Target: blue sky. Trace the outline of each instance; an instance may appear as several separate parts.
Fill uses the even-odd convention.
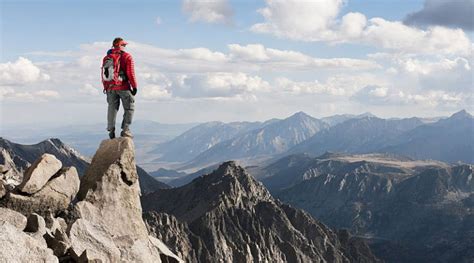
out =
[[[285,40],[263,35],[258,35],[248,32],[247,28],[261,20],[261,16],[255,11],[264,6],[264,2],[244,0],[230,1],[235,9],[235,25],[228,25],[200,23],[191,23],[183,12],[180,1],[21,1],[8,1],[2,0],[2,46],[3,52],[1,61],[11,61],[34,50],[53,51],[76,49],[78,44],[99,41],[108,41],[118,35],[125,36],[136,41],[157,45],[166,48],[189,48],[202,46],[216,50],[224,51],[228,43],[260,43],[283,49],[295,49],[315,55],[328,57],[336,55],[342,56],[347,55],[362,56],[366,53],[353,48],[349,48],[343,45],[330,47],[323,43],[305,43]],[[351,1],[344,7],[343,11],[355,11],[365,13],[369,18],[378,16],[392,20],[401,20],[407,14],[422,7],[424,1],[408,0],[373,0],[369,1]],[[162,20],[161,26],[156,24],[157,16]],[[371,47],[357,47],[368,51]],[[114,15],[118,17],[119,22],[115,22]]]
[[[192,0],[172,1],[1,1],[1,40],[0,69],[5,72],[0,77],[1,120],[4,125],[35,122],[53,122],[65,113],[71,115],[64,122],[101,122],[105,105],[100,89],[99,61],[114,37],[122,36],[130,42],[128,50],[136,60],[139,85],[137,118],[166,122],[261,120],[277,117],[282,118],[300,110],[318,117],[334,114],[371,112],[382,117],[448,115],[463,108],[472,111],[472,29],[455,19],[463,15],[454,13],[450,24],[436,20],[436,12],[450,12],[442,0],[376,0],[254,1],[239,1],[217,0],[212,3]],[[413,13],[420,18],[418,25],[404,24],[406,16]],[[457,0],[471,10],[473,0]],[[60,115],[54,108],[64,109]],[[435,17],[426,22],[429,15]]]

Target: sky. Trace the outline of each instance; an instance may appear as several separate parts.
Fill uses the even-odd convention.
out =
[[[114,38],[120,36],[130,42],[126,49],[134,58],[138,83],[135,118],[168,123],[180,123],[214,121],[260,121],[272,118],[284,118],[300,111],[319,117],[348,113],[355,114],[370,112],[380,117],[447,116],[464,108],[472,113],[474,108],[473,81],[473,24],[474,0],[284,0],[147,1],[14,1],[0,0],[0,124],[5,127],[18,124],[49,125],[105,122],[107,105],[100,80],[101,61]]]

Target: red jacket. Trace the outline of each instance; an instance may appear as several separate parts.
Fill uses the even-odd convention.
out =
[[[115,52],[122,52],[120,59],[120,70],[126,73],[128,80],[128,81],[123,82],[123,85],[110,88],[110,90],[128,90],[131,88],[129,87],[137,88],[137,83],[135,75],[134,64],[134,62],[132,56],[128,53],[124,51],[120,51],[119,47],[118,48],[111,49],[106,53]]]

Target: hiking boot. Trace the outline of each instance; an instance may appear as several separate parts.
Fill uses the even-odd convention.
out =
[[[115,137],[115,131],[113,130],[111,131],[109,131],[109,137],[110,139],[114,139]]]
[[[129,131],[131,130],[122,130],[121,135],[121,137],[126,137],[133,138],[133,136],[131,132]]]

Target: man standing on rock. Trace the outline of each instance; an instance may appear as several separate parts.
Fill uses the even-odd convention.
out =
[[[102,81],[104,88],[104,92],[107,96],[108,108],[107,119],[108,123],[107,127],[110,139],[115,138],[115,127],[116,117],[121,101],[124,109],[123,121],[121,125],[122,131],[120,135],[123,137],[127,137],[134,138],[129,127],[131,124],[134,112],[134,97],[137,92],[137,84],[134,69],[134,62],[132,56],[124,50],[127,44],[122,38],[118,37],[113,40],[113,46],[107,53],[103,60],[102,67]]]

